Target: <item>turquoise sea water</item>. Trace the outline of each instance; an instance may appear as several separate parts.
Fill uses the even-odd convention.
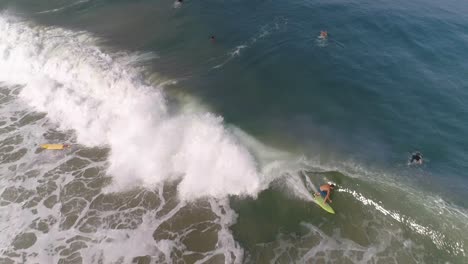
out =
[[[468,158],[467,86],[468,3],[456,0],[444,2],[426,0],[410,1],[280,1],[276,0],[252,1],[186,0],[179,6],[170,1],[130,0],[110,1],[0,1],[3,28],[9,35],[1,39],[4,69],[24,63],[35,69],[43,67],[46,76],[58,84],[52,94],[65,87],[84,101],[101,90],[102,82],[81,91],[80,82],[87,83],[87,56],[103,58],[90,72],[101,73],[117,82],[121,81],[100,51],[123,65],[124,72],[136,70],[148,88],[161,89],[169,113],[177,116],[185,108],[212,113],[224,119],[222,126],[252,158],[266,186],[245,196],[225,188],[235,219],[225,231],[233,236],[236,259],[231,262],[271,263],[467,263],[467,228]],[[23,27],[33,32],[30,42],[37,44],[31,53],[52,58],[58,56],[57,65],[68,61],[54,52],[40,53],[51,39],[64,37],[63,33],[42,33],[52,28],[67,29],[66,40],[83,48],[83,34],[97,38],[92,47],[81,53],[68,54],[84,74],[72,75],[70,83],[66,73],[49,70],[52,66],[36,61],[9,59],[17,51],[11,43],[22,45],[25,39],[11,37],[10,28]],[[77,144],[88,145],[79,136],[87,127],[72,122],[60,127],[60,120],[80,119],[81,108],[62,110],[60,102],[68,102],[66,97],[52,96],[53,108],[46,101],[43,106],[33,100],[17,104],[43,113]],[[333,198],[334,217],[325,213],[310,201],[310,193],[328,180],[336,181],[339,187]],[[33,81],[2,76],[6,95],[15,90],[11,85],[27,85]],[[155,253],[136,251],[131,256],[149,256],[150,261],[167,262],[181,260],[181,255],[165,255],[165,259],[151,258]],[[144,138],[148,144],[162,141],[169,150],[177,144],[155,132]],[[413,151],[422,151],[425,162],[422,166],[408,166],[408,158]],[[187,138],[188,142],[200,142],[200,148],[212,153],[222,148],[205,145],[203,136]],[[248,165],[235,156],[219,173]],[[102,102],[117,108],[121,101],[112,102],[114,85],[109,87]],[[113,151],[115,130],[106,133],[112,140],[94,144]],[[201,177],[194,181],[206,182],[210,191],[223,184],[214,179]],[[129,177],[137,187],[154,188],[154,182],[146,177],[141,182]],[[171,240],[183,243],[177,250],[194,252],[190,243],[178,237]],[[182,217],[184,223],[194,221],[195,228],[205,221],[189,215]],[[152,168],[130,171],[136,175],[140,172],[158,174],[160,170]],[[152,115],[155,111],[145,109],[134,113],[135,117]],[[127,144],[140,144],[137,139],[122,136]],[[325,40],[318,38],[321,30],[327,30],[329,38]],[[211,259],[214,263],[231,261],[226,253],[222,259]],[[131,85],[125,86],[125,91],[134,89],[134,77],[129,78]],[[202,197],[220,198],[218,193],[213,191]],[[110,164],[125,162],[125,157],[113,160],[111,155]],[[250,178],[243,177],[228,183],[235,185]],[[155,230],[154,241],[147,242],[158,244],[161,238]],[[3,254],[9,250],[9,241],[4,240]],[[208,239],[201,236],[193,239],[203,244]],[[199,177],[212,168],[201,167]],[[219,242],[205,251],[215,252]],[[107,124],[106,119],[87,123]],[[43,85],[38,87],[36,96],[40,96]],[[223,158],[230,150],[215,155]],[[197,157],[184,153],[189,161]],[[88,255],[81,252],[85,264]],[[42,250],[37,244],[34,253]],[[10,182],[1,187],[6,191]],[[190,263],[198,259],[183,259]],[[105,115],[96,110],[96,116]],[[183,123],[192,124],[191,118]]]

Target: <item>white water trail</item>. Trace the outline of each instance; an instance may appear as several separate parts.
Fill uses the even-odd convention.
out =
[[[79,1],[57,8],[46,10],[35,13],[37,14],[45,14],[59,12],[72,7],[85,3],[89,2],[91,0],[83,0]]]
[[[398,212],[386,209],[382,206],[382,202],[377,202],[371,199],[367,198],[362,194],[350,189],[345,188],[341,188],[336,190],[339,192],[346,193],[352,195],[356,200],[360,202],[366,206],[370,206],[384,215],[388,216],[400,223],[404,224],[413,231],[421,235],[429,237],[436,247],[440,249],[444,249],[448,250],[453,254],[465,256],[464,243],[461,241],[457,241],[453,243],[451,241],[447,241],[447,237],[442,233],[432,229],[430,227],[421,225],[414,220]]]

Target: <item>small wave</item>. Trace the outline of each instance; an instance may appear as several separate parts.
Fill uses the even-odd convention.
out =
[[[69,5],[68,5],[61,7],[53,9],[38,12],[35,14],[43,14],[59,12],[72,7],[77,6],[81,4],[87,3],[88,2],[92,0],[81,0],[79,1],[78,1]]]
[[[327,47],[329,42],[328,41],[326,38],[323,38],[319,36],[319,37],[316,38],[316,44],[318,47],[323,48]]]
[[[274,32],[280,30],[284,30],[287,24],[288,24],[288,20],[282,17],[274,18],[274,22],[265,25],[260,28],[259,32],[252,37],[244,43],[237,46],[227,53],[225,61],[213,67],[213,69],[218,69],[222,67],[236,57],[241,56],[241,51],[247,49],[262,39],[266,38]]]
[[[237,46],[234,50],[235,51],[230,52],[230,56],[232,57],[239,56],[242,49],[244,49],[248,47],[245,45],[239,45],[241,46]]]
[[[213,67],[215,69],[222,67],[234,58],[241,55],[240,54],[241,50],[246,48],[249,47],[245,45],[242,45],[238,46],[232,51],[228,53],[228,58],[222,63]]]

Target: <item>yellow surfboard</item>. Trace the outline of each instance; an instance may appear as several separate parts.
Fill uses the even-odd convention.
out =
[[[327,203],[324,202],[324,198],[322,196],[318,195],[314,195],[314,201],[323,209],[329,213],[334,214],[335,214],[335,212],[331,206]]]
[[[44,144],[40,145],[41,148],[51,150],[62,150],[70,147],[70,145],[66,144]]]

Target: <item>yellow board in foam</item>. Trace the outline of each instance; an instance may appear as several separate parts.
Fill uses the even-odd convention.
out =
[[[329,213],[334,214],[335,214],[335,212],[331,206],[327,203],[324,202],[324,198],[319,195],[314,195],[314,201],[323,209]]]
[[[51,150],[62,150],[66,148],[69,148],[70,146],[66,144],[43,144],[39,146],[42,147],[40,148]]]

